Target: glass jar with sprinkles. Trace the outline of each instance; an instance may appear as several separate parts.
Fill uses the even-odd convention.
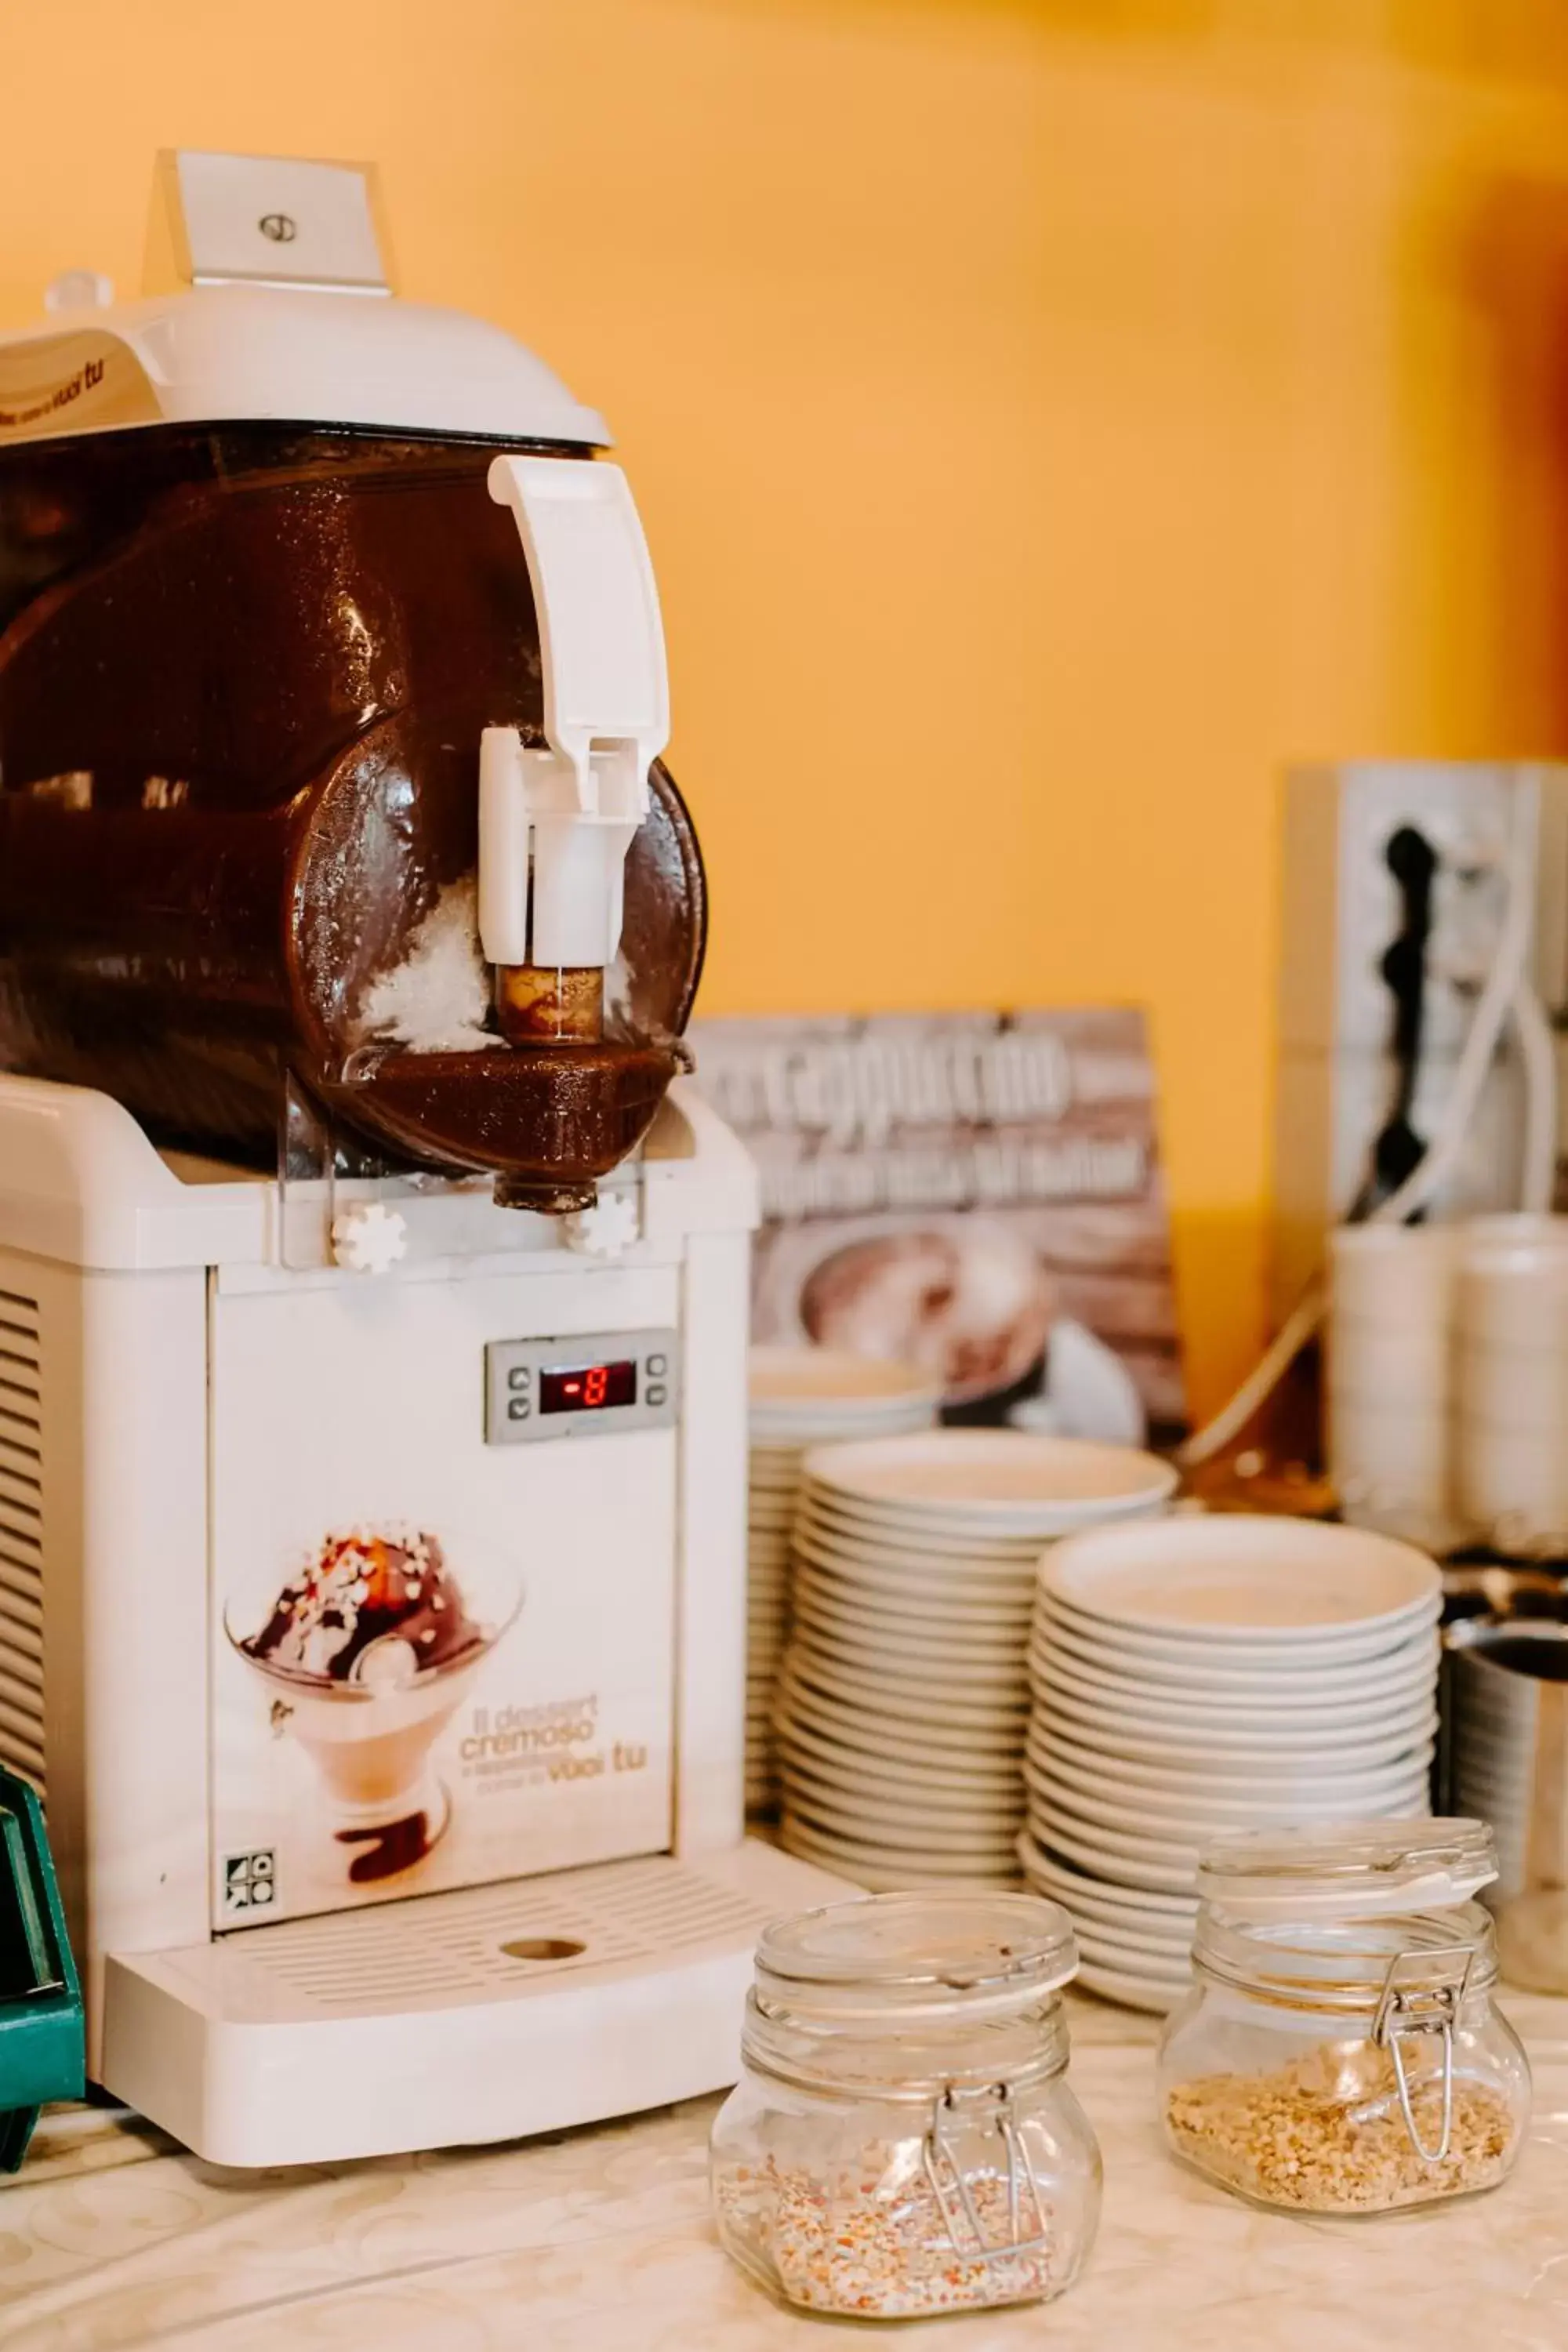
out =
[[[795,2305],[847,2316],[897,2319],[1043,2299],[1063,2291],[1081,2269],[1098,2224],[1101,2162],[1093,2133],[1065,2078],[1069,2047],[1060,1993],[1079,1965],[1071,1923],[1058,1906],[1017,1894],[935,1891],[867,1897],[777,1921],[762,1937],[743,2027],[743,2076],[714,2123],[710,2163],[718,2230],[728,2252],[771,2290]]]
[[[1473,1896],[1497,1874],[1492,1832],[1477,1820],[1383,1821],[1216,1837],[1200,1853],[1193,1990],[1164,2027],[1158,2087],[1165,2137],[1174,2153],[1215,2181],[1261,2205],[1321,2213],[1373,2213],[1488,2189],[1513,2167],[1530,2116],[1531,2080],[1522,2045],[1493,2001],[1498,1966],[1491,1919]]]

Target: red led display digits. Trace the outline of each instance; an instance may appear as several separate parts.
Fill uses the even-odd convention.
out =
[[[540,1376],[540,1412],[543,1414],[586,1412],[636,1404],[637,1393],[637,1365],[633,1359],[612,1362],[544,1370]]]

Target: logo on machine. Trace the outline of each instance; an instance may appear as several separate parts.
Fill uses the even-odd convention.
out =
[[[276,1901],[276,1857],[274,1849],[257,1849],[223,1857],[223,1907],[226,1914],[236,1915],[272,1906]]]

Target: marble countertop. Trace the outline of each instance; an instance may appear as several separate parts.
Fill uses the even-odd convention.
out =
[[[765,2352],[831,2339],[844,2326],[777,2308],[721,2254],[709,2222],[705,2139],[715,2101],[702,2100],[626,2124],[500,2147],[256,2175],[215,2168],[127,2118],[70,2109],[47,2118],[24,2172],[0,2189],[0,2341],[8,2352],[278,2352],[353,2347],[396,2352]],[[1517,1997],[1504,2002],[1531,2047],[1536,2068],[1535,2124],[1517,2173],[1500,2191],[1443,2209],[1342,2222],[1257,2212],[1181,2170],[1163,2155],[1152,2116],[1151,2022],[1088,2000],[1074,2000],[1072,2080],[1102,2139],[1107,2170],[1103,2224],[1088,2273],[1068,2295],[1049,2306],[886,2326],[889,2337],[923,2332],[936,2347],[1000,2352],[1047,2343],[1084,2352],[1564,2352],[1568,2345],[1568,2002]]]

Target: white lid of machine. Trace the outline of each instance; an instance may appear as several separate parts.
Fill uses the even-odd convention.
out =
[[[127,305],[60,312],[37,329],[0,338],[0,446],[49,437],[161,424],[273,421],[600,446],[611,440],[603,418],[580,404],[538,357],[498,328],[458,311],[383,297],[232,283],[205,286]]]
[[[1322,1922],[1385,1916],[1461,1905],[1498,1876],[1493,1832],[1480,1820],[1456,1818],[1315,1824],[1300,1830],[1226,1832],[1208,1839],[1200,1851],[1196,1884],[1201,1899],[1229,1916],[1240,1920]]]
[[[533,353],[499,329],[460,312],[395,299],[380,231],[375,173],[365,165],[169,151],[158,159],[143,301],[102,307],[108,284],[90,270],[68,270],[49,290],[47,321],[0,340],[0,445],[166,423],[272,421],[597,446],[610,442],[603,418],[580,404]]]

